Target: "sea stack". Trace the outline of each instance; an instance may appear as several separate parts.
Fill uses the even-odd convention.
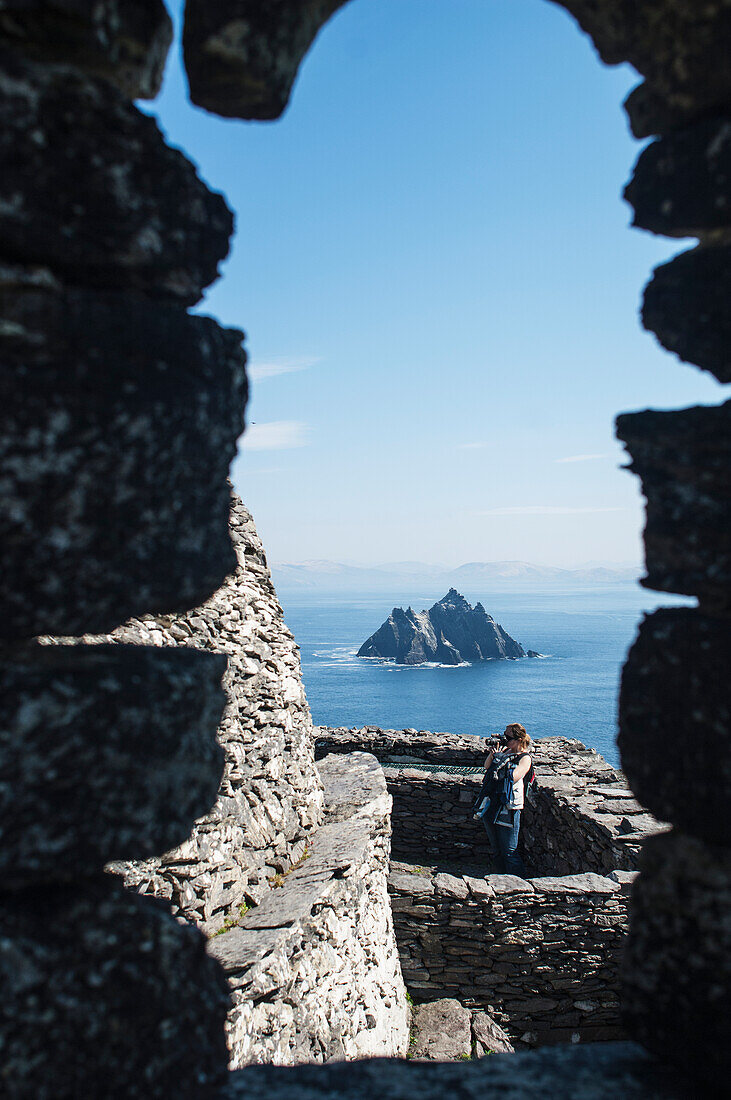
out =
[[[485,610],[479,601],[474,607],[452,587],[447,594],[427,611],[416,612],[411,608],[395,608],[380,628],[365,641],[358,652],[358,657],[377,657],[394,659],[396,663],[412,665],[430,662],[454,665],[466,662],[526,657],[525,651]]]

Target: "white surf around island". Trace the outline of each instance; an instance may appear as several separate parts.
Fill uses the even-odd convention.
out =
[[[362,664],[368,664],[382,668],[386,671],[414,671],[440,669],[448,670],[473,667],[474,665],[497,661],[517,662],[522,658],[487,658],[479,662],[462,661],[456,664],[449,664],[437,662],[423,662],[414,665],[400,664],[396,662],[395,658],[383,657],[359,656],[357,648],[350,646],[335,645],[331,647],[320,647],[312,651],[311,657],[317,661],[320,668],[349,666],[356,667]],[[536,653],[536,660],[562,659],[549,654]]]
[[[535,658],[538,654],[532,649],[525,650],[486,610],[479,600],[473,606],[452,586],[447,593],[430,607],[417,611],[410,605],[406,608],[395,606],[380,627],[366,639],[358,651],[359,658],[375,657],[394,660],[398,665],[460,666],[492,660]]]
[[[532,737],[573,736],[601,753],[615,766],[619,761],[615,743],[617,702],[620,670],[642,614],[660,603],[686,605],[693,601],[652,593],[635,585],[613,586],[588,591],[491,593],[486,598],[484,588],[465,593],[473,603],[481,598],[514,638],[542,653],[540,659],[494,660],[455,665],[399,665],[381,658],[357,658],[358,645],[383,621],[384,609],[399,603],[400,592],[377,595],[354,592],[324,597],[318,594],[280,593],[287,623],[301,648],[304,684],[315,724],[323,726],[409,728],[487,735],[502,730],[509,721],[522,721]],[[427,606],[444,592],[419,589],[426,596],[419,606]],[[424,675],[396,675],[416,671]]]

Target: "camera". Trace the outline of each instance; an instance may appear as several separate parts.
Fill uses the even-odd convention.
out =
[[[506,747],[508,742],[505,734],[497,734],[499,735],[494,735],[485,739],[486,748],[493,751],[502,749]]]

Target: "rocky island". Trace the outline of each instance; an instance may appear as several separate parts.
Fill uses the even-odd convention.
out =
[[[456,589],[450,588],[449,592],[429,609],[417,612],[410,607],[405,610],[396,606],[379,629],[366,640],[358,651],[358,657],[378,657],[395,659],[396,663],[412,665],[430,662],[453,665],[474,661],[517,658],[535,655],[533,651],[526,652],[485,610],[480,601],[473,607]]]

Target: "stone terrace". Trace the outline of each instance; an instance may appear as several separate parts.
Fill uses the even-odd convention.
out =
[[[506,1029],[516,1047],[550,1043],[616,1039],[623,1036],[619,1010],[620,964],[628,923],[629,894],[643,840],[664,828],[633,799],[622,774],[576,739],[554,738],[536,742],[532,753],[539,781],[524,812],[523,851],[530,879],[494,874],[484,829],[472,820],[472,808],[481,784],[485,747],[483,738],[409,730],[317,729],[316,756],[328,751],[351,752],[364,748],[381,760],[393,802],[392,865],[389,886],[402,969],[413,1001],[421,1003],[447,997],[486,1011]]]
[[[392,858],[413,863],[437,864],[448,870],[483,872],[490,869],[488,844],[482,826],[472,821],[471,809],[481,783],[481,766],[485,758],[485,743],[481,737],[411,730],[387,730],[369,726],[360,728],[316,729],[315,756],[331,752],[369,751],[385,766],[388,787],[393,799]],[[664,828],[635,801],[621,772],[611,767],[601,756],[575,739],[551,738],[534,742],[533,754],[538,780],[525,813],[522,839],[527,867],[533,875],[602,874],[616,869],[635,870],[640,849],[646,838]]]

